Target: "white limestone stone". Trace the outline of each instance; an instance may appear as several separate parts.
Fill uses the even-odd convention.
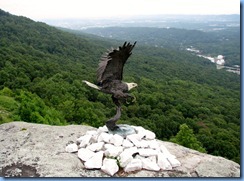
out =
[[[118,159],[119,161],[119,165],[123,168],[134,158],[130,155],[122,154],[121,153]]]
[[[88,131],[87,130],[86,135],[91,135],[91,139],[89,141],[90,144],[98,142],[98,140],[97,142],[98,136],[99,136],[97,131]]]
[[[156,163],[157,161],[157,155],[153,156],[149,156],[148,159],[152,160],[151,161]]]
[[[108,133],[108,129],[105,124],[103,127],[99,127],[97,130],[98,134],[102,133],[103,132],[104,132]]]
[[[114,148],[115,146],[112,144],[108,143],[106,144],[105,142],[104,146],[105,150],[110,148]]]
[[[90,159],[90,158],[94,156],[95,153],[92,151],[88,149],[84,148],[80,148],[78,151],[78,156],[82,161],[86,161]]]
[[[145,130],[145,139],[148,140],[152,140],[156,138],[156,136],[154,132],[147,130]]]
[[[138,151],[137,147],[132,147],[124,149],[123,153],[124,151],[124,154],[133,155],[133,154],[138,153]]]
[[[134,145],[132,142],[127,139],[126,138],[123,142],[122,146],[126,148],[133,147]]]
[[[117,147],[113,145],[111,146],[109,146],[109,148],[105,150],[104,154],[106,155],[104,156],[112,157],[116,157],[120,154],[122,153],[124,148],[121,146]]]
[[[158,149],[159,148],[159,144],[155,139],[153,140],[148,140],[148,142],[149,148],[154,149]]]
[[[103,132],[98,136],[98,140],[96,141],[100,142],[104,142],[109,143],[111,138],[113,135],[109,134],[105,132]]]
[[[121,136],[117,134],[115,134],[111,137],[110,142],[110,143],[115,145],[116,146],[121,146],[123,144],[124,138]]]
[[[104,152],[102,151],[98,151],[100,152],[95,153],[90,159],[86,161],[84,165],[85,165],[85,168],[90,169],[98,169],[102,167],[103,158]]]
[[[123,152],[119,155],[118,159],[120,167],[124,168],[133,158],[132,155],[125,154],[125,152]]]
[[[97,131],[93,130],[89,131],[88,132],[87,130],[86,135],[93,135],[91,136],[96,135],[97,135]]]
[[[118,159],[121,167],[125,167],[133,158],[132,155],[138,152],[137,147],[132,147],[130,148],[124,149],[124,151],[119,155]]]
[[[134,157],[138,159],[139,159],[143,160],[141,159],[147,158],[142,156],[138,154]]]
[[[132,135],[128,135],[127,138],[129,140],[137,147],[141,146],[140,145],[140,140],[139,142],[140,138],[140,136],[139,138],[137,134],[130,134]]]
[[[79,147],[82,148],[86,147],[89,143],[90,139],[91,139],[92,135],[85,135],[81,137],[76,140],[80,143]]]
[[[124,171],[126,172],[130,172],[138,170],[141,170],[142,168],[142,161],[139,159],[133,159],[125,166]]]
[[[154,156],[158,154],[158,152],[156,150],[148,148],[139,148],[138,151],[141,156]]]
[[[170,157],[177,158],[173,155],[172,155],[164,145],[161,145],[160,148],[161,152],[166,156],[166,158]]]
[[[170,163],[172,167],[176,167],[181,166],[181,164],[176,158],[172,157],[168,157],[167,159]]]
[[[128,136],[126,137],[129,141],[131,139],[129,138],[134,138],[139,141],[142,139],[141,135],[137,133],[135,134],[126,135]]]
[[[132,126],[136,131],[137,133],[141,131],[142,131],[142,132],[146,130],[146,129],[140,126]]]
[[[95,152],[95,151],[99,151],[103,148],[104,142],[97,142],[99,143],[94,143],[86,147],[86,149],[88,149]]]
[[[140,140],[142,141],[139,141],[139,146],[137,147],[146,148],[149,146],[148,141],[144,140]]]
[[[118,172],[119,168],[119,166],[117,164],[117,160],[108,158],[105,158],[103,161],[103,166],[102,164],[101,170],[111,176],[112,176],[116,173]]]
[[[153,171],[159,171],[160,169],[160,168],[157,164],[157,163],[152,161],[148,158],[144,158],[146,159],[142,159],[142,167],[145,169]]]
[[[98,142],[98,138],[99,134],[94,134],[96,135],[92,135],[92,137],[90,141],[92,143],[93,140],[93,143],[100,142],[99,140]]]
[[[159,167],[163,170],[172,170],[172,167],[170,163],[167,159],[165,155],[163,153],[159,152],[157,156],[157,163]]]
[[[137,136],[139,139],[138,140],[144,139],[146,135],[146,134],[145,130],[140,130],[139,132],[138,130]]]
[[[79,151],[78,150],[78,148],[77,144],[74,143],[72,144],[67,145],[65,149],[67,153],[68,152],[71,153]]]

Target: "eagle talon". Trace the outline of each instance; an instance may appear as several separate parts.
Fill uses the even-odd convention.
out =
[[[134,96],[129,97],[134,99],[130,100],[130,101],[129,103],[127,98],[126,100],[126,104],[128,104],[136,102],[136,97]]]
[[[136,97],[134,95],[133,98],[132,103],[136,102]]]

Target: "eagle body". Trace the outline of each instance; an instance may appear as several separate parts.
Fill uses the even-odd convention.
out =
[[[128,93],[129,89],[128,83],[125,83],[120,80],[113,80],[102,84],[101,87],[101,91],[105,93],[112,94],[115,98],[120,99],[126,98],[126,93]]]
[[[106,53],[101,57],[99,65],[97,71],[97,85],[94,84],[87,81],[82,81],[84,82],[89,86],[96,89],[108,94],[112,94],[112,99],[114,103],[117,107],[117,112],[115,116],[107,121],[106,124],[109,130],[115,130],[117,127],[115,123],[120,117],[121,115],[121,101],[125,100],[125,101],[129,98],[135,98],[127,92],[138,85],[135,83],[130,83],[124,82],[122,81],[123,77],[123,71],[124,65],[132,53],[132,49],[133,49],[136,43],[136,41],[133,45],[129,43],[125,42],[123,45],[116,49],[113,49],[113,48]]]

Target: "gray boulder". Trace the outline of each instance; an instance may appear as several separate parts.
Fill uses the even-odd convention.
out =
[[[0,124],[0,176],[3,177],[106,177],[110,176],[99,169],[86,170],[83,163],[79,158],[76,153],[67,152],[66,147],[82,136],[86,134],[87,131],[93,131],[98,129],[92,127],[79,125],[59,126],[54,126],[21,122],[10,122],[12,123]],[[206,154],[169,142],[164,142],[157,140],[159,144],[163,144],[171,154],[175,155],[182,165],[177,167],[172,170],[154,171],[143,170],[135,172],[130,172],[128,173],[121,170],[116,173],[113,177],[240,177],[240,165],[227,159]]]

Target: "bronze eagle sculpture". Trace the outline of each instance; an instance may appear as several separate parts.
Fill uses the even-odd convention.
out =
[[[115,116],[107,121],[106,124],[107,128],[112,131],[116,130],[118,127],[116,124],[117,120],[120,118],[121,114],[121,101],[127,101],[128,98],[133,98],[132,102],[133,101],[135,101],[135,97],[128,93],[131,89],[137,86],[137,84],[135,83],[130,83],[124,82],[122,81],[123,77],[123,71],[124,65],[132,53],[132,49],[133,49],[136,43],[136,41],[133,45],[129,43],[125,42],[123,45],[118,47],[120,48],[108,50],[101,58],[100,61],[97,71],[97,85],[96,85],[85,80],[83,80],[87,85],[103,92],[112,95],[112,99],[114,103],[116,106],[117,111]]]

